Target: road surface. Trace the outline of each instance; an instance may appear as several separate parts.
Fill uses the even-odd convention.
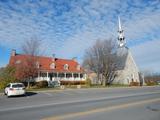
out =
[[[39,119],[48,120],[160,120],[160,87],[136,87],[132,88],[121,88],[85,89],[66,90],[60,91],[49,91],[34,93],[36,92],[27,92],[27,96],[15,97],[8,98],[5,96],[0,95],[0,120],[41,120]]]

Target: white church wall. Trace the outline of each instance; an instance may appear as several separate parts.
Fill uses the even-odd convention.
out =
[[[127,57],[125,66],[123,70],[118,70],[117,72],[117,76],[113,82],[115,84],[123,84],[128,85],[132,82],[140,82],[139,79],[139,72],[133,58],[132,57],[131,52],[128,50],[129,53]]]
[[[118,31],[118,42],[119,48],[117,52],[117,53],[120,57],[122,54],[122,57],[125,53],[125,52],[129,53],[127,55],[126,61],[121,61],[126,63],[125,64],[124,69],[120,70],[115,71],[117,72],[117,76],[113,82],[113,83],[118,84],[124,84],[128,85],[132,82],[140,82],[139,77],[139,71],[134,60],[130,51],[126,46],[126,43],[124,35],[124,30],[122,28],[120,18],[119,16],[118,21],[119,26]]]

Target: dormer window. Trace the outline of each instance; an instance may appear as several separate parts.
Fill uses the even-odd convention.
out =
[[[21,60],[18,60],[14,63],[16,64],[20,64],[21,62]]]
[[[77,65],[77,70],[80,70],[80,65]]]
[[[53,63],[50,65],[50,69],[55,69],[56,65],[55,67],[55,63]]]
[[[52,58],[52,62],[56,61],[55,60],[55,58]]]
[[[39,68],[40,66],[39,62],[37,60],[36,65],[36,67]]]
[[[64,67],[65,70],[68,70],[69,67],[68,64],[65,64]]]

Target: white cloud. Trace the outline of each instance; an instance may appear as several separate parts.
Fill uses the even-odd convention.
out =
[[[150,34],[150,35],[155,33],[155,30],[158,30],[160,27],[160,21],[159,23],[160,15],[160,11],[158,10],[155,12],[150,12],[152,11],[147,12],[143,12],[143,13],[132,18],[134,19],[130,20],[128,19],[125,25],[126,34],[129,40],[136,39],[141,39],[146,35]]]
[[[136,0],[132,1],[112,0],[101,0],[69,1],[64,0],[64,2],[58,1],[53,1],[59,3],[55,5],[53,2],[49,2],[43,1],[38,3],[34,2],[32,3],[26,0],[27,1],[18,4],[10,1],[10,5],[0,2],[0,45],[10,48],[15,48],[19,49],[21,45],[25,40],[30,39],[30,37],[35,36],[42,40],[45,52],[48,56],[54,53],[58,56],[61,57],[69,58],[77,56],[83,56],[84,51],[93,44],[96,39],[117,38],[117,16],[120,15],[122,20],[122,24],[124,27],[126,38],[128,45],[131,45],[136,60],[141,68],[145,68],[146,64],[153,66],[154,64],[159,64],[158,59],[160,59],[155,56],[151,57],[154,59],[154,63],[146,55],[147,49],[143,48],[143,46],[147,46],[151,39],[153,42],[153,46],[155,46],[154,40],[157,44],[160,39],[160,21],[160,4],[159,0],[151,1],[144,1]],[[142,49],[141,54],[135,50]],[[159,51],[159,47],[155,47],[155,51]]]
[[[145,43],[132,47],[131,46],[131,50],[137,63],[141,70],[149,70],[147,69],[151,70],[149,69],[156,71],[156,72],[160,71],[160,67],[159,69],[160,63],[160,55],[159,57],[160,49],[160,40],[156,40],[152,41],[149,41]]]

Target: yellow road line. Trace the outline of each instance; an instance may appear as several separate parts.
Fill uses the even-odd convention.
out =
[[[157,102],[160,101],[160,98],[155,98],[157,99],[152,99],[148,100],[135,102],[131,103],[122,104],[120,105],[112,106],[104,108],[100,108],[94,109],[87,111],[74,113],[70,113],[65,115],[55,116],[42,119],[44,120],[61,120],[69,118],[75,118],[73,117],[83,116],[91,114],[103,112],[108,111],[119,109],[133,106],[145,104],[153,102]]]

